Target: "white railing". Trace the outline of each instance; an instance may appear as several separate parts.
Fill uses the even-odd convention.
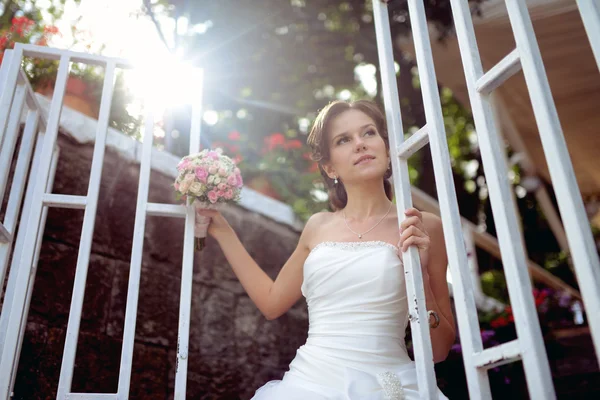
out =
[[[175,399],[185,398],[188,356],[193,263],[193,228],[195,215],[191,207],[148,202],[154,120],[151,109],[146,114],[122,349],[117,394],[71,393],[71,384],[107,134],[116,68],[132,68],[126,60],[109,58],[17,43],[14,51],[6,52],[0,73],[0,191],[4,192],[8,170],[4,163],[11,162],[24,106],[28,109],[5,219],[0,226],[0,282],[4,281],[11,245],[15,245],[0,321],[0,399],[7,399],[11,394],[26,322],[47,209],[53,207],[85,209],[57,397],[61,399],[127,399],[129,392],[146,216],[185,217]],[[479,330],[473,288],[476,283],[470,270],[456,197],[423,3],[419,0],[408,0],[427,124],[404,142],[387,6],[379,0],[373,0],[375,22],[386,113],[389,128],[395,193],[400,211],[412,205],[407,158],[429,143],[431,150],[448,257],[466,372],[471,398],[491,399],[487,369],[509,362],[522,359],[531,397],[549,399],[555,396],[531,289],[528,267],[512,196],[503,148],[498,136],[488,95],[513,74],[523,69],[531,95],[546,154],[557,159],[549,165],[580,285],[596,350],[600,352],[600,266],[558,120],[527,11],[523,1],[508,0],[507,5],[518,48],[484,75],[477,50],[470,11],[466,0],[452,0],[452,7],[497,230],[500,251],[504,264],[518,335],[517,340],[484,351]],[[57,137],[63,99],[71,62],[105,66],[105,75],[88,191],[85,196],[51,194],[58,157]],[[423,398],[435,398],[437,390],[418,250],[411,248],[404,256],[419,388]],[[43,114],[20,67],[23,55],[60,61],[54,94],[47,119]],[[193,104],[189,152],[199,151],[202,107],[200,99]],[[16,241],[14,235],[27,176],[27,167],[34,148],[33,171],[43,171],[30,177]],[[45,132],[34,146],[39,129]],[[202,93],[199,81],[195,93]],[[473,249],[469,234],[466,243]]]
[[[3,59],[1,78],[2,94],[0,102],[0,138],[4,137],[2,144],[2,154],[9,151],[16,136],[20,120],[23,98],[30,99],[31,111],[27,118],[15,177],[10,197],[22,195],[27,161],[24,157],[30,153],[41,109],[36,103],[34,96],[20,69],[22,58],[27,56],[60,61],[49,116],[41,122],[45,132],[42,146],[38,146],[34,163],[35,170],[46,172],[31,176],[16,246],[11,265],[8,285],[3,304],[0,335],[0,398],[7,399],[11,395],[28,311],[47,208],[55,207],[84,209],[84,217],[57,395],[58,399],[127,399],[129,394],[145,225],[146,216],[185,217],[184,252],[183,256],[175,398],[185,398],[186,387],[194,245],[193,239],[195,216],[193,208],[168,204],[148,203],[148,194],[154,126],[154,118],[150,109],[146,116],[130,272],[126,309],[124,333],[117,394],[70,393],[88,267],[92,241],[116,69],[133,67],[126,60],[102,57],[30,45],[17,44],[12,52]],[[51,189],[58,156],[56,145],[60,118],[69,70],[71,62],[105,66],[105,73],[90,178],[87,195],[83,196],[51,194]],[[190,152],[199,152],[202,109],[200,97],[192,107]],[[10,245],[16,218],[11,214],[4,221]],[[196,81],[194,91],[201,96],[203,83]],[[7,259],[10,251],[3,248],[3,256]],[[2,266],[2,275],[6,269],[6,261]]]
[[[25,122],[19,148],[16,154],[16,162],[4,219],[0,224],[1,237],[0,244],[0,285],[4,286],[5,277],[8,267],[11,250],[15,259],[23,252],[25,235],[21,229],[15,237],[18,220],[21,227],[29,217],[29,207],[32,201],[32,187],[26,185],[31,163],[31,171],[38,171],[43,134],[37,134],[41,130],[45,130],[47,121],[36,100],[25,74],[17,69],[16,86],[12,97],[5,97],[0,100],[0,166],[0,199],[4,196],[9,174],[14,157],[23,115],[25,115]],[[11,271],[3,298],[0,318],[0,356],[5,344],[8,325],[8,311],[11,307],[15,289],[16,274]],[[0,68],[0,93],[8,90],[6,83],[13,52],[7,49],[4,54],[3,62]],[[17,362],[0,366],[0,372],[11,384],[14,382]],[[47,185],[51,188],[57,160],[56,154],[46,175]],[[14,328],[20,340],[16,350],[20,352],[20,344],[24,334],[26,317]],[[37,262],[41,241],[37,241],[32,249]],[[31,297],[29,291],[23,307],[28,310]],[[43,209],[40,220],[45,221],[47,210]],[[26,198],[22,204],[24,193]]]
[[[518,336],[514,341],[484,350],[477,322],[471,281],[462,240],[454,190],[427,24],[422,0],[407,0],[426,116],[426,126],[404,142],[393,60],[393,50],[389,29],[387,7],[379,0],[374,0],[375,21],[385,102],[393,157],[394,180],[399,210],[411,206],[406,158],[426,144],[430,143],[451,274],[453,278],[454,296],[470,398],[491,399],[487,370],[496,366],[519,360],[523,362],[530,398],[555,399],[551,375],[534,301],[520,227],[509,182],[504,148],[495,123],[489,95],[507,79],[522,69],[530,92],[535,114],[548,162],[584,301],[597,354],[600,354],[600,264],[549,87],[525,2],[521,0],[507,0],[506,5],[518,47],[484,75],[476,43],[468,0],[452,0],[451,4],[471,102],[494,218]],[[425,303],[417,251],[403,257],[408,274],[407,285],[420,393],[423,398],[434,398],[435,376],[431,361],[431,346],[426,318],[423,317]],[[588,23],[588,32],[598,27],[597,18]],[[598,38],[590,34],[591,43],[598,43]]]
[[[577,4],[587,33],[598,68],[600,69],[600,0],[577,0]]]

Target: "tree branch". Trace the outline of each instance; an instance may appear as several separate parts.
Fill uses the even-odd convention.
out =
[[[161,27],[155,16],[151,6],[150,0],[143,0],[143,4],[146,11],[146,12],[151,19],[155,26],[159,36],[162,41],[165,45],[168,50],[172,53],[173,51],[167,42]]]

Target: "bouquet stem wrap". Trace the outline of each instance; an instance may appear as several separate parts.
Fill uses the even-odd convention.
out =
[[[207,236],[209,226],[211,221],[211,217],[204,216],[198,213],[199,210],[204,209],[218,209],[217,204],[205,203],[195,200],[192,205],[193,205],[195,209],[195,224],[194,228],[195,244],[195,251],[202,251],[205,246],[205,240]]]

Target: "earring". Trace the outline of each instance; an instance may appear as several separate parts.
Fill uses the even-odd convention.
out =
[[[336,176],[334,176],[334,184],[337,185],[338,184],[338,180]]]

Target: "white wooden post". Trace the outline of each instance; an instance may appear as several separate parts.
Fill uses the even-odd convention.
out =
[[[458,310],[459,326],[463,327],[461,334],[464,348],[468,351],[481,350],[482,346],[478,325],[467,323],[469,316],[476,315],[476,310],[471,279],[462,232],[448,149],[446,142],[444,124],[431,53],[431,49],[423,5],[420,1],[408,1],[426,116],[426,125],[404,142],[391,39],[387,8],[380,0],[374,0],[373,4],[384,98],[391,146],[394,185],[398,208],[398,215],[403,215],[403,210],[412,205],[410,182],[408,175],[407,158],[428,143],[431,149],[450,268],[455,288],[455,303]],[[429,329],[420,262],[417,249],[412,247],[403,259],[407,275],[407,292],[409,303],[411,325],[420,396],[429,399],[437,398],[437,393]],[[489,387],[482,386],[481,391],[489,391]]]
[[[35,243],[37,239],[44,203],[47,180],[47,174],[51,169],[53,151],[56,140],[60,115],[69,69],[69,56],[62,56],[60,62],[55,89],[55,93],[52,105],[41,156],[40,169],[47,172],[38,174],[35,185],[34,195],[28,222],[22,229],[26,229],[27,234],[24,245],[25,248],[35,248]],[[26,302],[27,294],[27,288],[35,252],[23,251],[19,260],[13,263],[13,268],[17,268],[16,288],[8,320],[6,335],[0,363],[0,397],[7,397],[10,393],[11,374],[10,370],[14,363],[18,346],[23,308]],[[11,62],[11,67],[2,99],[9,94],[16,85],[17,78],[23,51],[23,45],[17,44]],[[0,109],[0,114],[4,110]]]
[[[37,134],[39,115],[37,111],[29,111],[20,147],[10,192],[4,223],[11,235],[11,241],[0,244],[0,282],[4,283],[5,276],[13,243],[15,244],[13,258],[18,260],[22,248],[24,237],[24,230],[20,230],[15,243],[14,236],[20,209],[29,171],[28,167],[32,156],[32,152]],[[3,350],[9,312],[14,294],[16,274],[15,270],[11,270],[5,293],[0,316],[0,357]],[[28,217],[28,213],[31,203],[33,185],[28,185],[21,217],[21,226],[25,226]],[[39,156],[42,144],[38,141],[31,171],[35,171],[39,163]]]
[[[577,0],[577,4],[592,48],[598,68],[600,69],[600,0]]]
[[[67,329],[57,396],[59,398],[65,398],[70,391],[73,373],[83,303],[94,228],[105,148],[111,106],[114,88],[115,72],[116,65],[115,61],[109,61],[106,66],[95,142],[87,196],[83,199],[85,210],[77,260],[75,276]]]
[[[187,373],[189,354],[189,331],[191,312],[191,303],[193,276],[194,256],[194,238],[195,210],[194,206],[186,206],[184,242],[181,283],[177,359],[176,363],[175,394],[174,398],[177,400],[184,400],[186,397],[186,391]],[[192,88],[192,93],[198,93],[198,97],[192,106],[192,111],[190,133],[189,154],[200,152],[200,147],[202,116],[203,109],[201,101],[202,97],[203,75],[197,70],[193,77]]]
[[[600,262],[585,210],[581,195],[550,89],[531,21],[525,2],[521,0],[507,0],[506,4],[515,39],[521,58],[525,80],[529,90],[535,117],[561,215],[565,229],[578,281],[582,295],[596,352],[597,359],[600,360]]]

